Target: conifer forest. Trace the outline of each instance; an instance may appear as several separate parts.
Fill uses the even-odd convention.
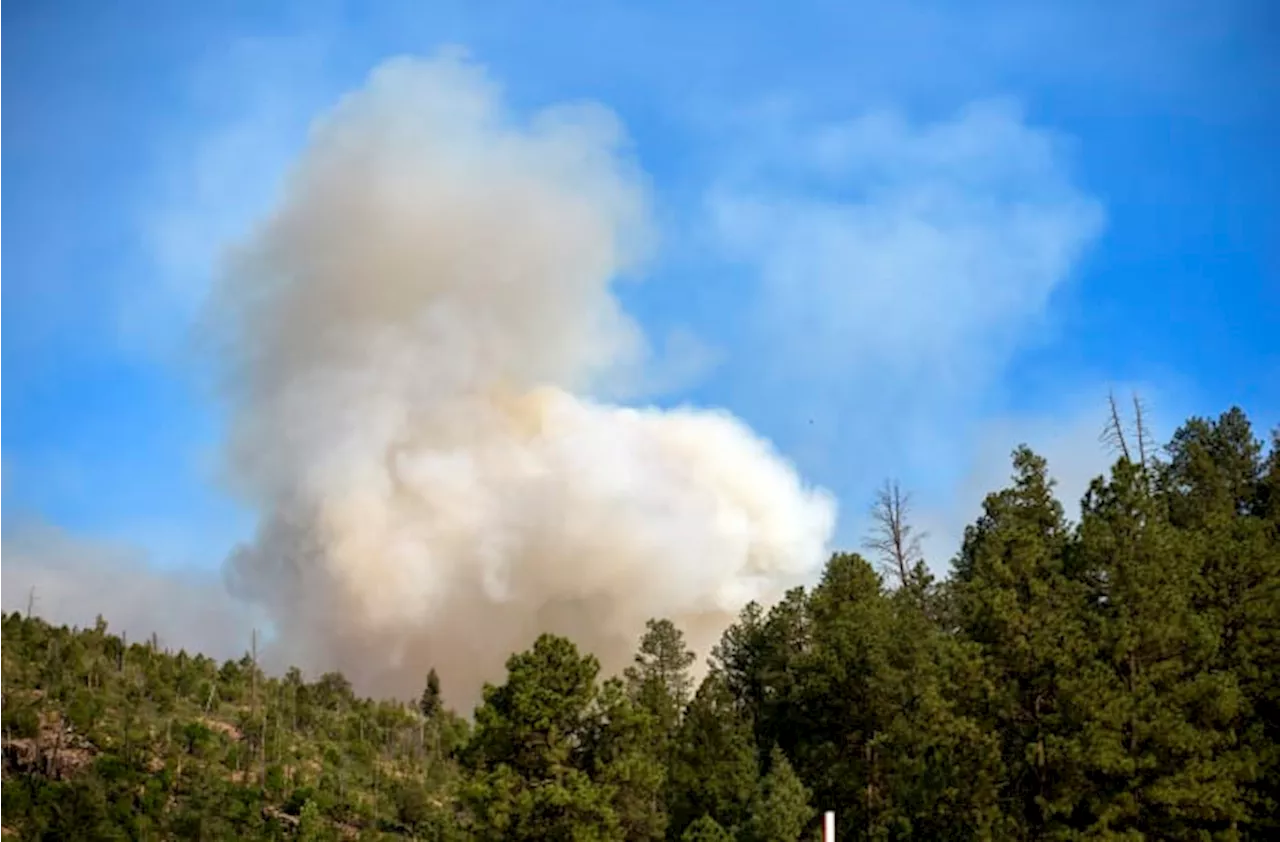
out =
[[[1055,496],[1051,464],[1024,447],[1014,451],[1007,487],[991,491],[951,559],[923,559],[900,491],[887,485],[876,507],[879,531],[859,553],[834,553],[814,586],[791,591],[775,606],[748,604],[711,653],[690,653],[675,623],[652,619],[625,674],[610,676],[575,641],[545,634],[508,659],[505,680],[488,686],[475,710],[452,710],[433,671],[415,700],[362,698],[343,675],[266,674],[253,652],[227,662],[113,634],[109,615],[90,628],[57,627],[21,611],[3,618],[3,823],[5,839],[161,840],[653,840],[783,842],[820,839],[822,812],[836,811],[841,840],[1280,840],[1280,430],[1265,444],[1242,412],[1232,409],[1216,419],[1190,418],[1163,447],[1117,434],[1113,467],[1066,508]]]

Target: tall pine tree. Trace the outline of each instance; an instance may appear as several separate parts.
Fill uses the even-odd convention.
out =
[[[1083,757],[1092,787],[1078,821],[1087,822],[1091,832],[1121,835],[1139,833],[1149,838],[1189,838],[1230,832],[1246,817],[1243,783],[1248,778],[1248,763],[1237,747],[1233,725],[1243,702],[1234,672],[1224,669],[1218,656],[1221,630],[1212,618],[1196,610],[1195,580],[1202,560],[1196,545],[1170,524],[1164,499],[1152,494],[1146,468],[1123,459],[1114,468],[1109,481],[1095,480],[1083,504],[1078,557],[1093,583],[1091,628],[1098,660],[1075,686],[1077,707],[1087,718]]]
[[[613,788],[596,783],[582,767],[587,761],[581,750],[589,740],[599,666],[594,656],[582,655],[570,641],[544,633],[529,652],[517,654],[508,660],[506,684],[485,687],[483,704],[476,711],[475,734],[466,754],[476,776],[466,794],[481,837],[515,840],[610,840],[619,838],[617,816],[611,804]]]
[[[985,498],[982,517],[968,529],[956,565],[957,616],[964,633],[979,646],[984,658],[988,695],[979,708],[987,726],[1001,737],[1003,763],[1001,800],[1011,836],[1068,837],[1072,816],[1088,789],[1080,761],[1081,713],[1071,707],[1070,684],[1091,667],[1092,647],[1086,628],[1086,594],[1069,561],[1070,532],[1060,503],[1054,498],[1045,460],[1023,446],[1014,452],[1013,486]]]

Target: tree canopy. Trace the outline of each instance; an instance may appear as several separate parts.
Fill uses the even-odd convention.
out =
[[[836,552],[811,588],[796,588],[774,606],[748,605],[701,665],[673,622],[655,617],[638,640],[634,663],[619,676],[604,676],[595,657],[564,638],[545,634],[508,660],[504,681],[487,687],[470,717],[451,710],[434,669],[414,700],[360,698],[340,673],[264,675],[252,653],[228,663],[114,635],[102,618],[91,628],[62,628],[17,612],[3,617],[3,826],[18,839],[120,839],[725,840],[775,842],[818,839],[821,811],[838,812],[840,840],[1269,839],[1280,838],[1280,430],[1265,448],[1235,408],[1215,419],[1192,418],[1156,453],[1147,436],[1130,448],[1115,420],[1118,459],[1067,515],[1044,459],[1023,446],[1014,451],[1009,486],[989,493],[942,580],[933,579],[915,541],[905,494],[891,483],[879,497],[878,559]]]

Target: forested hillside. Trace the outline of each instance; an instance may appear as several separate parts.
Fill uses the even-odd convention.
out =
[[[1026,448],[1014,452],[1011,484],[987,496],[981,515],[967,530],[945,581],[934,581],[914,554],[895,493],[882,498],[883,558],[838,553],[811,590],[797,589],[770,610],[751,604],[724,635],[700,684],[690,677],[695,660],[672,623],[653,620],[625,677],[609,678],[569,640],[545,635],[509,660],[506,678],[469,717],[444,709],[434,674],[413,702],[359,699],[342,676],[263,675],[251,654],[227,664],[112,635],[105,624],[76,631],[12,613],[3,622],[4,834],[25,839],[295,839],[732,840],[767,842],[817,838],[819,810],[838,811],[841,839],[1280,839],[1280,441],[1274,432],[1268,454],[1239,410],[1214,420],[1191,419],[1156,457],[1148,441],[1115,439],[1118,461],[1089,490],[1071,519],[1053,497],[1049,466]]]

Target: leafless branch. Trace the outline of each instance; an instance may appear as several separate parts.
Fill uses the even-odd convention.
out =
[[[1113,393],[1109,393],[1108,400],[1110,416],[1106,427],[1100,436],[1100,441],[1107,445],[1114,450],[1119,450],[1125,460],[1131,461],[1131,456],[1117,404]]]
[[[865,548],[875,553],[884,567],[897,576],[900,586],[910,583],[914,568],[922,558],[920,543],[926,533],[918,533],[909,522],[910,495],[903,492],[896,481],[886,481],[877,494],[871,510],[873,525],[870,533],[864,542]]]

